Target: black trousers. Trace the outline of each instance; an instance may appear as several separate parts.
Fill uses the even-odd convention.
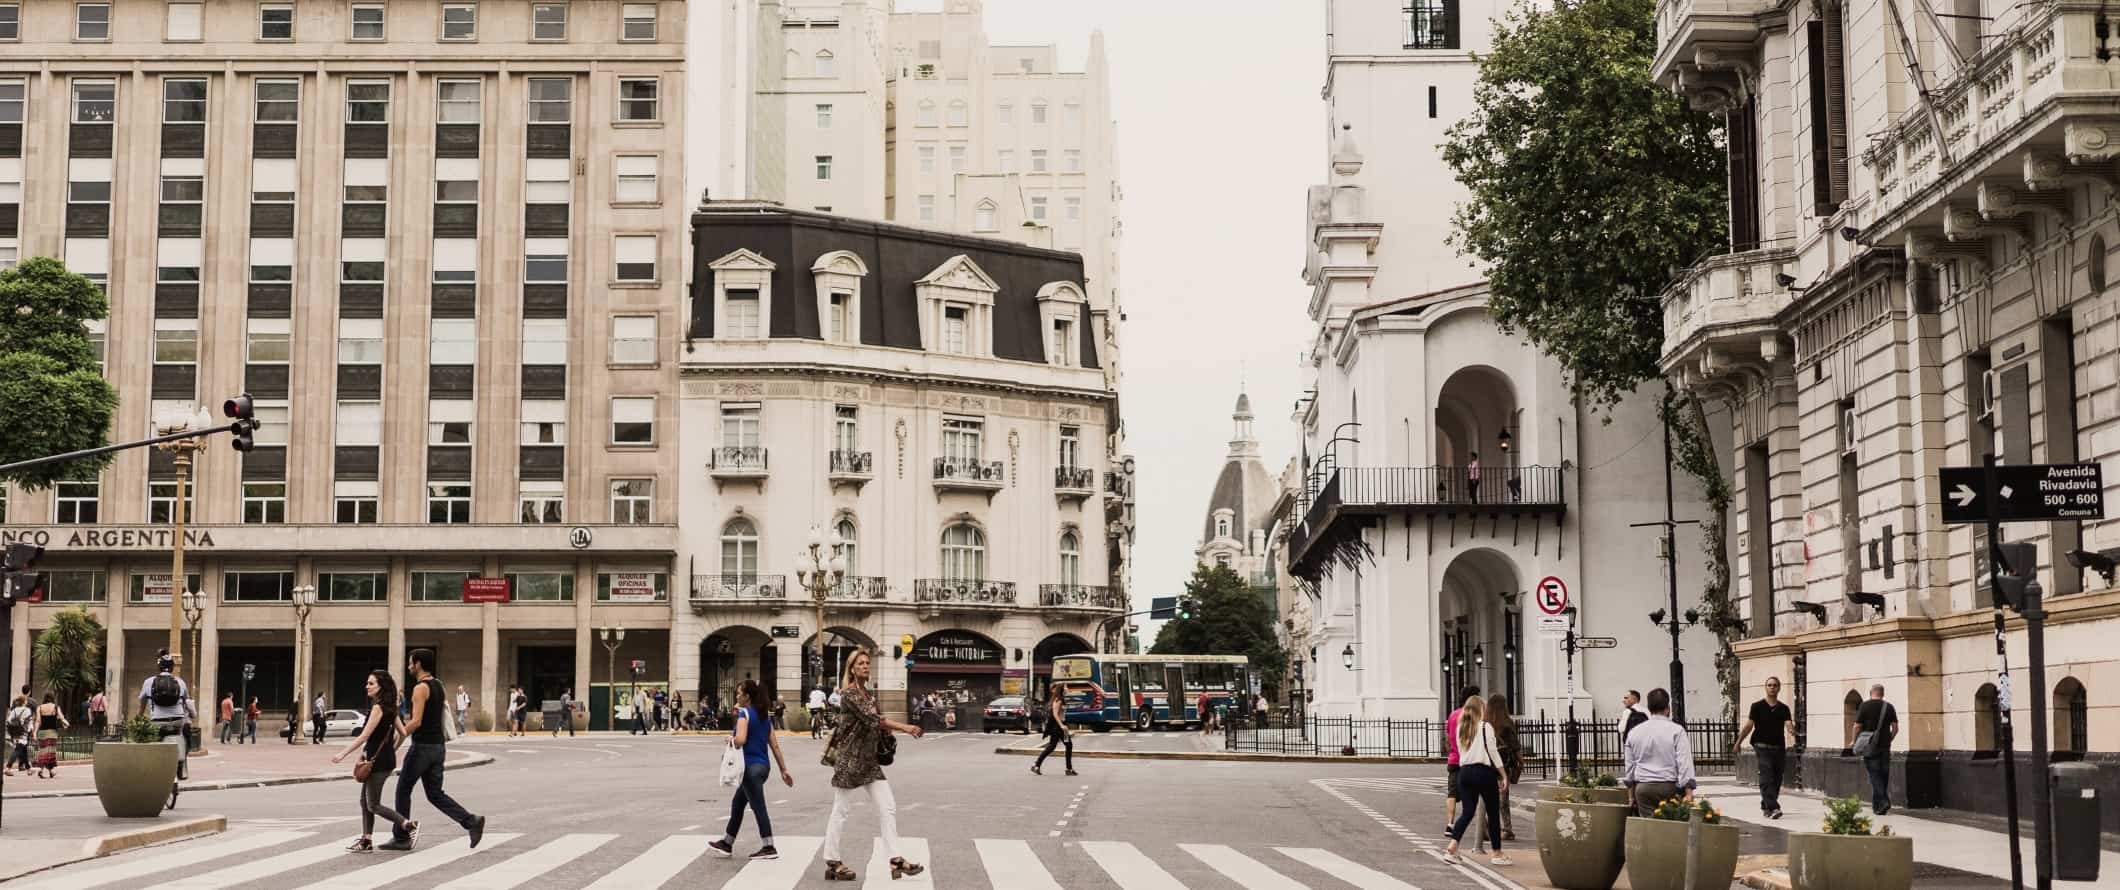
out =
[[[1864,765],[1871,785],[1873,810],[1878,813],[1885,813],[1890,808],[1890,764],[1889,753],[1882,756],[1869,756],[1864,758]]]
[[[1474,818],[1476,809],[1484,811],[1487,837],[1490,846],[1497,855],[1501,850],[1500,772],[1484,764],[1473,764],[1460,769],[1458,780],[1460,807],[1458,818],[1452,828],[1452,837],[1461,843]]]
[[[468,830],[477,819],[443,791],[443,782],[446,748],[445,744],[411,744],[407,749],[399,774],[395,797],[395,810],[402,817],[411,818],[412,792],[415,784],[423,785],[427,801],[444,815]],[[393,827],[393,838],[399,840],[407,839],[400,828]]]
[[[1059,725],[1059,721],[1047,719],[1045,729],[1046,743],[1034,765],[1041,766],[1054,751],[1056,747],[1064,744],[1065,748],[1064,756],[1066,768],[1072,771],[1072,753],[1073,747],[1071,734]]]
[[[1755,745],[1754,750],[1757,759],[1762,811],[1769,814],[1781,811],[1779,796],[1785,773],[1785,747],[1777,745]]]

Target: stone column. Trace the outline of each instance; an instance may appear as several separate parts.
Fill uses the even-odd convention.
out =
[[[12,606],[12,648],[9,679],[6,688],[6,698],[10,703],[23,684],[30,682],[30,637],[28,620],[29,606],[25,602]]]
[[[497,604],[487,604],[483,608],[481,636],[480,679],[479,684],[481,705],[486,712],[492,715],[496,729],[505,716],[505,708],[501,705],[499,688],[499,641],[497,621]]]
[[[123,573],[113,573],[106,569],[106,588],[107,616],[105,646],[105,692],[111,724],[117,724],[133,707],[127,703],[133,698],[126,690],[124,666],[126,657],[125,632],[125,606],[129,591],[129,577]],[[17,681],[10,689],[20,686]]]
[[[590,560],[585,557],[577,560],[575,568],[575,599],[574,657],[573,686],[576,703],[586,728],[592,689],[594,664],[601,653],[601,646],[596,640],[592,619],[594,583]]]
[[[387,605],[388,619],[387,635],[388,659],[387,670],[401,673],[407,661],[406,620],[406,611],[410,593],[410,579],[406,560],[402,558],[392,558],[389,571],[390,576]]]

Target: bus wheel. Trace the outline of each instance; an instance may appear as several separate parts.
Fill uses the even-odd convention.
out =
[[[1090,725],[1093,732],[1099,734],[1108,733],[1112,728],[1110,724],[1106,723],[1095,723]]]
[[[1152,713],[1148,711],[1144,710],[1137,715],[1136,724],[1136,730],[1144,732],[1149,731],[1152,727]]]

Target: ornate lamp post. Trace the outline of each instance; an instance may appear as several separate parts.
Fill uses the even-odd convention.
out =
[[[200,653],[202,642],[198,627],[204,617],[205,605],[205,596],[201,593],[187,590],[173,598],[181,600],[181,609],[191,634],[191,656],[193,664],[202,664]],[[200,687],[195,676],[190,688],[197,707],[203,713],[213,706],[211,702],[197,700],[200,693]],[[209,734],[202,731],[201,738],[201,748]]]
[[[177,594],[187,587],[184,566],[184,530],[188,512],[187,484],[193,454],[204,446],[201,438],[183,438],[157,444],[153,447],[172,455],[176,477],[175,501],[171,509],[173,564],[171,580],[171,603],[168,652],[178,663],[177,675],[182,676],[186,668],[182,643],[183,611],[182,598]],[[202,407],[187,416],[171,414],[157,419],[157,434],[168,435],[212,426],[211,418]]]
[[[613,716],[606,729],[616,729],[615,723],[616,705],[611,699],[616,695],[615,652],[622,644],[625,634],[625,627],[604,627],[599,630],[599,638],[603,646],[607,651],[607,682],[609,689],[607,696],[607,706]]]
[[[297,617],[297,663],[296,667],[297,696],[296,707],[298,720],[290,735],[290,741],[300,734],[299,730],[310,723],[309,702],[312,697],[308,688],[310,676],[309,639],[309,619],[311,612],[318,600],[317,589],[312,585],[298,585],[291,592],[291,601]]]
[[[817,612],[816,647],[812,656],[811,672],[814,681],[823,678],[825,626],[825,604],[831,590],[841,583],[847,572],[847,563],[843,551],[844,541],[835,530],[827,543],[823,530],[814,524],[809,533],[806,547],[798,553],[795,562],[798,583],[809,592]],[[830,547],[829,555],[824,549],[828,542]]]

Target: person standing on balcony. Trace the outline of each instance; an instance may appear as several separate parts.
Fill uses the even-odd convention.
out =
[[[1470,452],[1467,468],[1467,475],[1470,500],[1473,504],[1478,504],[1481,473],[1478,452]]]

